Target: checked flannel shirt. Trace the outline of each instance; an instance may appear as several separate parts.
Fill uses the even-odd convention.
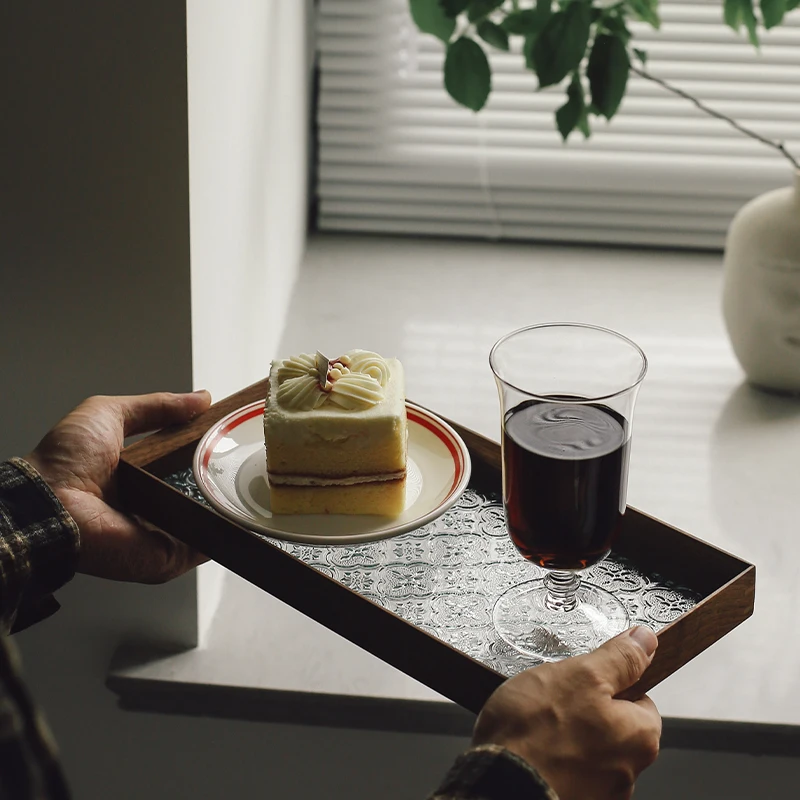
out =
[[[59,607],[52,594],[74,576],[79,546],[79,533],[75,523],[35,470],[21,458],[0,463],[0,800],[67,800],[69,793],[57,756],[56,748],[45,723],[22,680],[16,651],[7,634],[16,632],[51,614]],[[429,800],[559,800],[526,762],[498,746],[482,746],[470,749],[460,756]]]

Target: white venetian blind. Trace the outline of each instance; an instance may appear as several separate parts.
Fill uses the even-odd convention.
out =
[[[536,78],[524,69],[522,55],[491,52],[494,92],[479,115],[455,105],[442,86],[443,46],[435,37],[418,33],[407,11],[407,0],[320,0],[318,21],[321,85],[318,109],[320,228],[334,230],[579,241],[718,248],[734,211],[758,193],[791,183],[791,166],[779,153],[747,138],[651,82],[632,75],[621,111],[609,125],[593,118],[593,137],[587,142],[576,132],[564,146],[554,126],[553,111],[564,102],[563,90],[535,91]],[[790,13],[782,25],[763,35],[761,53],[722,24],[722,0],[661,0],[661,31],[635,24],[636,45],[649,52],[648,69],[765,136],[783,141],[800,157],[800,10]]]

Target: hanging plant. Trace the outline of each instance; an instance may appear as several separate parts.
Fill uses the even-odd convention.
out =
[[[411,14],[419,30],[438,37],[447,46],[443,73],[445,89],[456,102],[478,113],[486,104],[492,91],[491,70],[486,47],[510,52],[512,39],[519,39],[526,68],[536,75],[539,89],[563,84],[566,100],[555,112],[555,125],[565,142],[576,129],[589,139],[593,116],[611,120],[616,115],[626,94],[630,74],[636,74],[689,101],[704,112],[731,125],[740,132],[779,151],[797,169],[800,165],[781,142],[768,139],[709,107],[690,94],[648,72],[646,51],[633,46],[633,36],[628,26],[631,19],[643,22],[658,30],[661,24],[657,0],[450,0],[409,0]],[[737,32],[744,30],[754,46],[759,47],[759,31],[780,25],[787,14],[800,6],[799,0],[743,0],[723,0],[723,21]]]

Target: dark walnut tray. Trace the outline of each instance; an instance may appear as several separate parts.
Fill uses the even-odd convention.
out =
[[[490,617],[495,600],[507,587],[534,576],[538,569],[521,559],[505,532],[500,494],[500,445],[450,421],[470,449],[473,471],[469,488],[457,504],[436,521],[395,538],[357,546],[308,546],[279,541],[243,528],[213,511],[198,492],[190,468],[195,448],[205,432],[228,413],[266,396],[268,383],[265,379],[212,406],[209,411],[185,426],[161,431],[124,449],[119,475],[121,499],[127,508],[172,534],[257,586],[464,707],[476,713],[503,679],[537,663],[508,647],[495,635]],[[587,571],[586,578],[609,589],[625,603],[634,619],[655,629],[661,642],[653,662],[637,685],[626,694],[639,697],[749,617],[754,609],[755,567],[630,507],[614,551],[607,560]]]

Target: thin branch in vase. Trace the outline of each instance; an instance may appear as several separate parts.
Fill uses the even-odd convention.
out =
[[[668,91],[694,104],[698,109],[711,116],[727,123],[738,131],[755,140],[777,150],[793,165],[794,169],[800,170],[800,162],[789,152],[784,143],[767,138],[744,126],[727,116],[711,108],[688,93],[651,74],[642,68],[631,65],[631,71],[643,78],[659,85]]]

